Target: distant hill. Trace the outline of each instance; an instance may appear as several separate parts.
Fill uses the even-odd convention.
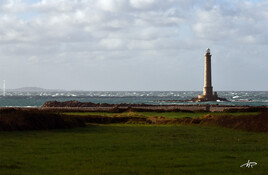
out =
[[[21,87],[23,88],[11,89],[14,91],[45,91],[47,90],[42,88],[36,87]]]
[[[25,92],[37,92],[52,91],[63,91],[65,90],[55,89],[46,89],[38,87],[21,87],[23,88],[12,89],[8,89],[8,91],[12,91]]]

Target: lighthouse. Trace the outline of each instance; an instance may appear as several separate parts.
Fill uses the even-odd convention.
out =
[[[204,78],[204,82],[203,95],[208,97],[212,97],[213,89],[211,79],[211,57],[212,55],[210,54],[210,50],[211,49],[207,48],[205,56],[205,67]]]
[[[202,102],[205,101],[211,101],[224,100],[224,101],[227,99],[221,98],[220,99],[215,91],[213,95],[212,79],[211,62],[211,55],[210,50],[208,47],[205,54],[205,65],[204,78],[204,82],[203,93],[202,95],[198,95],[198,97],[196,101]]]

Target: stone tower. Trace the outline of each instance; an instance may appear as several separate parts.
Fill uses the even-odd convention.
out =
[[[208,47],[205,54],[205,64],[204,81],[203,94],[198,96],[198,101],[215,101],[219,99],[216,92],[213,94],[212,80],[211,75],[211,57],[210,50]]]
[[[211,97],[212,95],[213,89],[211,79],[211,57],[212,55],[210,54],[210,50],[209,47],[206,51],[205,58],[205,67],[204,78],[204,82],[203,95],[208,96],[206,97]]]

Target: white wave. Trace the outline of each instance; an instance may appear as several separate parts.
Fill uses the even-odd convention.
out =
[[[239,98],[239,96],[233,96],[235,97],[231,97],[234,98]]]
[[[57,94],[53,94],[52,97],[55,97],[59,96],[59,93],[55,93]]]

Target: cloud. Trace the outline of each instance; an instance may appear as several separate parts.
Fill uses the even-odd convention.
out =
[[[134,8],[141,9],[147,9],[154,6],[158,3],[160,2],[156,0],[130,0],[131,7],[132,5]]]
[[[29,8],[29,6],[21,0],[1,0],[0,5],[0,14],[3,13],[11,13],[9,14],[15,13],[19,13],[27,11]]]
[[[268,39],[264,40],[268,36],[264,29],[268,27],[267,23],[264,21],[267,21],[267,14],[264,13],[268,8],[265,2],[259,3],[261,4],[250,3],[246,1],[235,1],[236,3],[229,5],[222,6],[215,4],[211,8],[206,10],[202,9],[197,10],[197,21],[193,25],[193,30],[198,38],[211,40],[214,41],[224,42],[228,41],[237,44],[264,44],[268,42]]]
[[[268,4],[265,0],[257,1],[225,1],[213,0],[209,1],[189,0],[91,0],[74,0],[70,1],[56,0],[27,1],[17,0],[2,0],[0,4],[0,56],[6,64],[19,65],[25,63],[30,63],[24,66],[18,66],[18,71],[35,70],[36,76],[32,75],[33,82],[38,79],[37,75],[44,72],[46,67],[52,71],[43,76],[44,80],[49,81],[57,71],[54,66],[61,70],[63,75],[68,70],[77,70],[76,75],[82,77],[86,74],[91,74],[95,71],[97,77],[105,77],[102,67],[118,73],[113,73],[108,71],[110,75],[119,76],[125,73],[120,70],[120,66],[128,67],[132,72],[126,72],[126,76],[135,75],[135,70],[132,65],[144,68],[153,67],[162,71],[156,71],[154,76],[152,69],[145,82],[151,77],[160,77],[164,70],[166,76],[170,70],[174,68],[174,73],[171,78],[179,80],[170,87],[163,79],[164,85],[158,86],[164,89],[185,90],[195,90],[200,89],[203,79],[199,65],[203,63],[203,53],[206,47],[212,47],[212,52],[216,55],[214,61],[220,63],[224,67],[233,66],[228,63],[234,60],[238,62],[246,62],[255,57],[256,69],[262,70],[262,74],[266,74],[267,70],[263,69],[261,65],[268,64],[266,51],[268,40],[267,30],[268,26]],[[192,82],[184,87],[180,82],[188,81],[182,73],[187,72],[187,66],[194,68],[193,72],[197,82]],[[75,89],[86,89],[91,83],[85,83]],[[14,81],[14,86],[23,86],[23,81]],[[51,84],[51,88],[65,88],[64,83],[56,85],[62,87],[52,87],[54,83],[46,83]],[[151,86],[147,84],[145,88],[157,90],[156,84]],[[0,74],[8,76],[10,71],[6,70]],[[132,88],[126,84],[121,88],[127,90]],[[102,89],[97,84],[91,89]],[[40,67],[40,71],[36,69],[30,66]],[[142,89],[142,83],[140,88],[135,86],[134,89]],[[250,69],[250,65],[245,64],[246,68]],[[267,84],[263,85],[259,79],[259,83],[268,88]],[[90,70],[84,65],[89,65]],[[136,76],[135,81],[139,84]],[[255,52],[249,51],[257,51],[257,58]],[[141,73],[147,70],[140,70]],[[120,87],[115,85],[113,87]]]

